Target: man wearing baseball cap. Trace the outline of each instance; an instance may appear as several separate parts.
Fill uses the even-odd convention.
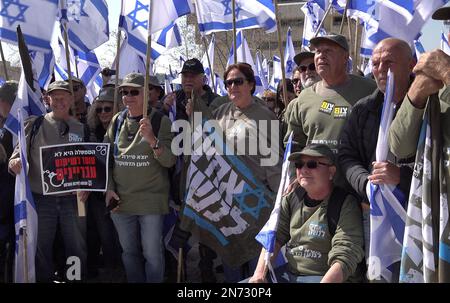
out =
[[[25,130],[28,149],[29,179],[38,217],[38,227],[36,261],[36,282],[52,282],[54,278],[53,248],[58,222],[65,245],[66,258],[70,256],[75,256],[79,258],[81,263],[81,279],[85,279],[86,271],[86,250],[84,221],[79,219],[77,201],[77,196],[71,192],[55,195],[43,195],[43,188],[41,177],[43,169],[40,162],[40,147],[52,145],[82,142],[86,142],[89,135],[85,127],[71,115],[70,110],[74,100],[67,81],[55,81],[50,84],[47,91],[52,112],[39,117],[32,116],[25,121]],[[16,148],[9,161],[9,170],[16,174],[20,173],[21,166],[19,148]],[[87,197],[87,192],[81,192],[81,200],[85,201]]]
[[[347,64],[349,56],[349,47],[346,39],[343,35],[331,34],[326,36],[318,37],[311,39],[310,43],[315,55],[314,58],[315,68],[322,80],[303,90],[296,100],[292,101],[292,109],[288,119],[288,129],[284,139],[286,144],[291,132],[293,132],[292,147],[294,151],[298,151],[308,144],[313,143],[322,143],[327,145],[337,154],[339,136],[353,105],[360,99],[372,93],[376,88],[375,82],[365,78],[347,73]],[[336,178],[342,186],[348,186],[343,178]]]
[[[348,281],[361,281],[362,274],[357,265],[363,260],[363,238],[361,214],[356,198],[333,184],[333,178],[336,172],[335,155],[327,145],[321,144],[309,144],[299,152],[292,153],[288,159],[295,165],[296,171],[297,188],[293,192],[282,198],[279,217],[274,254],[274,260],[282,246],[286,245],[287,266],[275,270],[278,282],[299,283],[316,283],[320,282],[337,283]],[[249,282],[266,282],[265,250],[263,248],[256,269]],[[335,211],[338,204],[342,207],[339,211]]]

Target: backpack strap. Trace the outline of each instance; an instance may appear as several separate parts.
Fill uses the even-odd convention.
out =
[[[327,212],[327,218],[329,231],[332,237],[335,235],[343,203],[345,199],[350,193],[339,187],[335,187],[331,195],[328,203]]]

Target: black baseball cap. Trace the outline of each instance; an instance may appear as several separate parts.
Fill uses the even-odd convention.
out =
[[[302,155],[314,157],[324,157],[328,159],[330,164],[334,165],[335,163],[335,156],[333,152],[327,145],[323,144],[310,144],[306,146],[299,152],[295,152],[290,155],[288,159],[288,160],[292,162],[296,162],[300,160]]]
[[[300,66],[301,63],[304,59],[309,58],[314,58],[314,55],[316,55],[312,52],[304,50],[299,53],[295,55],[293,59],[297,66]]]
[[[438,9],[433,13],[432,18],[432,19],[437,20],[450,20],[450,6],[445,6],[447,7],[442,7]]]
[[[195,74],[203,74],[204,72],[204,68],[202,64],[198,59],[194,58],[187,60],[183,65],[182,69],[180,73],[182,74],[187,72]]]

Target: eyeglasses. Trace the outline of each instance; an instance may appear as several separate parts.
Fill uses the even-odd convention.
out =
[[[299,68],[301,72],[306,72],[307,69],[310,69],[308,70],[314,71],[315,69],[315,65],[314,63],[310,63],[310,64],[306,66],[307,65],[300,65]]]
[[[291,80],[291,81],[293,85],[297,85],[301,80],[300,78],[295,78]]]
[[[98,107],[95,109],[97,114],[99,114],[103,112],[108,113],[110,113],[112,111],[112,107],[106,106],[108,107]]]
[[[140,91],[138,90],[131,90],[129,91],[125,90],[121,90],[120,93],[122,96],[126,96],[130,94],[132,96],[136,96],[140,94]]]
[[[238,86],[244,85],[243,84],[245,80],[244,78],[237,78],[233,79],[229,79],[224,81],[225,88],[227,88],[227,89],[233,85],[234,83],[237,87]]]
[[[299,169],[303,168],[305,164],[308,169],[316,169],[320,163],[320,165],[328,166],[328,167],[333,165],[331,164],[325,163],[318,161],[312,160],[310,160],[306,162],[302,161],[296,162],[295,165],[296,168]]]

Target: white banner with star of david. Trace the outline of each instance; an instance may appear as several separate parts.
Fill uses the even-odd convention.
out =
[[[19,24],[23,34],[27,45],[30,50],[37,50],[47,52],[51,51],[50,43],[58,9],[58,0],[2,0],[0,3],[0,40],[17,45],[17,38],[16,29]]]

